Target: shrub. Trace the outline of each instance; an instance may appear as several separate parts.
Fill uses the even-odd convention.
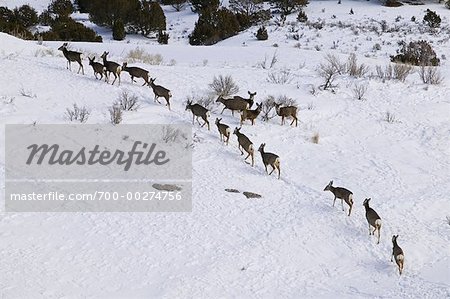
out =
[[[162,0],[161,3],[161,4],[166,5],[171,5],[175,10],[179,12],[180,11],[185,7],[188,1],[186,0]]]
[[[441,19],[439,15],[434,11],[431,11],[429,8],[428,10],[427,8],[426,13],[423,19],[423,22],[431,28],[436,28],[440,27]]]
[[[447,0],[445,3],[446,8],[450,9],[450,0]]]
[[[396,0],[386,0],[385,2],[385,6],[390,7],[398,7],[403,5],[402,3]]]
[[[227,96],[238,93],[239,92],[239,88],[230,75],[226,76],[219,75],[218,77],[214,76],[213,81],[213,82],[209,84],[210,89],[212,90],[215,95]]]
[[[392,62],[397,62],[409,64],[419,66],[423,65],[428,66],[435,66],[439,65],[440,61],[432,47],[429,43],[423,40],[415,41],[408,44],[404,42],[401,43],[401,47],[398,51],[397,50],[398,54],[390,57]]]
[[[114,104],[109,108],[110,118],[110,122],[115,125],[118,124],[120,124],[122,121],[122,113],[123,111],[119,105],[115,104]]]
[[[364,97],[366,92],[368,88],[368,86],[367,85],[363,85],[356,83],[355,84],[353,90],[353,94],[355,99],[359,100],[363,100],[365,99]]]
[[[266,26],[260,26],[256,34],[256,38],[259,40],[267,40],[268,38],[268,33],[266,28],[264,27]]]
[[[235,15],[230,10],[223,8],[217,11],[208,10],[201,13],[198,20],[195,25],[194,30],[189,36],[189,43],[192,45],[212,45],[222,40],[237,34],[240,30],[240,26]]]
[[[190,0],[192,6],[192,10],[195,12],[199,12],[200,13],[207,10],[213,10],[213,11],[217,10],[220,4],[219,0]]]
[[[135,31],[140,33],[145,36],[149,35],[153,32],[157,32],[161,31],[166,30],[166,18],[162,9],[158,2],[153,2],[144,1],[140,5],[137,15],[133,23],[133,27]]]
[[[78,105],[74,103],[72,108],[67,108],[66,111],[65,115],[68,120],[73,121],[77,121],[81,123],[85,123],[88,119],[90,115],[90,110],[86,107],[85,106],[81,107],[77,106]]]
[[[89,17],[92,22],[98,25],[112,27],[115,20],[120,19],[127,25],[131,24],[134,20],[138,20],[139,16],[138,14],[141,10],[140,0],[97,0],[93,1],[91,0],[88,7],[89,9]]]
[[[22,26],[26,28],[29,27],[36,25],[38,22],[38,15],[35,9],[28,5],[22,5],[22,6],[13,10],[13,13],[15,21],[16,22]]]
[[[267,55],[264,56],[264,60],[258,62],[257,66],[261,67],[263,69],[269,69],[273,68],[278,61],[278,56],[276,51],[275,51],[270,60],[270,63],[268,63],[268,59]]]
[[[143,49],[138,47],[135,49],[131,50],[127,53],[126,58],[127,61],[132,63],[137,62],[142,62],[147,64],[156,65],[161,65],[163,62],[163,58],[161,54],[152,54],[148,53]]]
[[[95,31],[87,27],[82,24],[77,22],[70,18],[63,17],[55,19],[52,25],[51,30],[46,32],[42,33],[43,40],[66,40],[75,41],[98,42],[102,42],[101,36],[98,36]]]
[[[349,57],[346,65],[347,73],[351,76],[357,77],[361,77],[365,75],[368,71],[369,69],[367,65],[363,64],[358,65],[357,58],[356,56],[353,52]]]
[[[399,80],[403,82],[406,80],[407,76],[413,72],[413,69],[411,65],[396,63],[387,66],[383,69],[380,65],[376,67],[377,76],[384,81],[385,80],[393,80],[391,79]]]
[[[320,139],[319,133],[316,132],[312,137],[311,139],[312,143],[317,144],[319,143],[319,139]]]
[[[263,9],[263,0],[230,0],[229,3],[230,10],[235,13],[241,28],[241,30],[248,28],[252,25],[256,24],[257,22],[264,21],[270,19],[270,12]],[[268,13],[269,17],[266,17]]]
[[[297,19],[298,21],[303,23],[308,21],[308,18],[306,14],[303,9],[300,9],[299,13],[298,14]]]
[[[169,36],[169,34],[165,32],[159,31],[158,36],[158,43],[161,44],[168,44]]]
[[[54,20],[53,16],[52,15],[48,10],[44,10],[40,15],[39,14],[38,21],[41,25],[50,26],[53,24]]]
[[[385,121],[392,124],[392,123],[396,122],[396,118],[394,114],[388,111],[385,114]]]
[[[53,0],[49,5],[47,10],[51,13],[55,14],[60,17],[67,17],[74,11],[74,7],[71,1],[69,0]]]
[[[423,83],[428,84],[436,85],[441,83],[443,79],[440,73],[436,67],[425,66],[421,66],[419,70],[419,75],[423,82]]]
[[[138,97],[135,95],[131,95],[126,91],[122,91],[114,105],[118,106],[121,110],[128,111],[135,111],[139,108]]]
[[[285,68],[278,71],[273,71],[268,74],[268,76],[267,80],[269,83],[278,84],[288,84],[292,82],[294,78],[294,75],[289,69]]]
[[[126,34],[123,22],[121,19],[119,19],[115,21],[113,25],[112,32],[113,39],[116,40],[120,41],[126,38]]]
[[[335,87],[333,84],[334,80],[336,79],[337,75],[342,74],[343,70],[345,70],[345,65],[340,62],[336,56],[328,54],[325,59],[327,61],[324,63],[320,63],[320,64],[317,70],[318,74],[323,78],[324,82],[320,87],[324,90]]]
[[[270,0],[273,6],[281,11],[283,15],[287,15],[291,13],[295,10],[302,6],[306,6],[309,2],[306,0]]]

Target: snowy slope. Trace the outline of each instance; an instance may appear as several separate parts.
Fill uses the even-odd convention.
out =
[[[193,171],[193,212],[176,214],[162,213],[1,213],[0,218],[0,295],[6,298],[297,298],[448,298],[450,294],[450,226],[444,221],[450,214],[447,192],[450,188],[450,93],[449,88],[450,72],[445,61],[440,69],[445,79],[440,86],[425,86],[415,73],[404,82],[339,77],[336,93],[319,91],[313,96],[308,90],[322,83],[315,70],[327,52],[335,53],[344,61],[351,51],[344,48],[333,51],[293,47],[294,41],[283,46],[283,34],[263,44],[250,41],[249,31],[213,47],[188,47],[182,42],[164,46],[143,42],[93,44],[73,42],[70,47],[98,57],[106,49],[113,60],[123,62],[129,51],[139,47],[149,53],[163,55],[163,64],[134,63],[148,69],[157,82],[173,90],[172,112],[154,102],[150,89],[130,82],[128,74],[123,74],[120,88],[95,80],[85,59],[85,76],[65,69],[66,61],[56,49],[61,43],[47,41],[42,47],[33,42],[25,42],[0,33],[0,123],[67,123],[63,112],[74,103],[88,106],[93,112],[87,123],[109,123],[108,108],[124,90],[137,95],[141,103],[139,111],[125,113],[124,123],[190,123],[192,115],[183,108],[187,96],[205,92],[214,75],[232,75],[244,96],[247,90],[257,91],[257,102],[269,95],[287,95],[295,99],[300,108],[298,128],[280,126],[278,117],[265,124],[259,118],[254,127],[246,123],[241,130],[257,145],[265,141],[267,150],[278,154],[281,159],[282,176],[280,180],[266,175],[258,152],[255,168],[243,163],[234,135],[228,147],[220,143],[214,121],[221,109],[217,105],[211,118],[211,132],[194,125],[195,141]],[[332,207],[332,194],[322,190],[330,180],[353,191],[355,203],[351,218],[342,212],[339,203]],[[368,236],[363,204],[365,197],[372,197],[371,205],[383,219],[381,243]],[[392,234],[399,234],[399,243],[406,255],[404,275],[400,276],[390,260]],[[359,61],[369,64],[373,73],[376,66],[388,64],[386,54],[364,57],[369,46],[362,46],[357,53]],[[267,81],[268,73],[287,68],[291,69],[293,80],[289,85],[272,84]],[[354,82],[368,84],[367,101],[353,100],[352,90]],[[258,62],[277,51],[279,61],[273,70],[258,68]],[[248,200],[241,195],[223,192],[226,187],[263,194],[263,198]],[[333,7],[323,1],[313,2],[308,9],[316,9],[318,14],[322,5],[330,12]],[[233,128],[240,123],[226,111],[222,120]],[[384,120],[387,110],[394,114],[397,121],[390,124]],[[439,55],[448,52],[448,42],[437,45]],[[0,154],[0,175],[4,174],[4,150]],[[315,132],[320,134],[319,145],[310,141]],[[351,38],[342,38],[342,44],[351,44]],[[387,8],[373,8],[374,15]],[[327,30],[322,40],[335,33]],[[280,43],[278,49],[270,46],[275,42]]]

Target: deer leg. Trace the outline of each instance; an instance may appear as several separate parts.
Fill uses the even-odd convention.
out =
[[[170,105],[170,100],[169,99],[171,98],[165,97],[166,102],[166,106],[168,106],[169,112],[171,110]]]
[[[66,69],[67,69],[71,70],[70,61],[71,60],[68,60],[66,65]]]
[[[194,121],[195,115],[193,113],[193,118],[192,123],[194,126]]]
[[[160,104],[162,103],[157,99],[159,98],[155,93],[155,101],[159,103]]]
[[[394,254],[393,252],[391,255],[391,260],[389,261],[393,262],[393,258]]]
[[[266,173],[268,173],[267,169],[267,165],[265,165],[265,169]]]
[[[352,209],[352,205],[350,205],[349,212],[348,216],[350,216],[351,211]]]
[[[210,130],[210,126],[209,122],[205,116],[205,123],[206,123],[208,127],[208,132]]]
[[[118,83],[119,87],[121,83],[120,71],[117,75],[119,80]]]
[[[222,115],[223,113],[226,108],[227,107],[224,107],[221,113]]]
[[[373,234],[371,232],[370,226],[370,222],[369,225],[369,235]]]
[[[336,195],[333,202],[333,205],[332,206],[334,207],[336,199]]]
[[[228,135],[226,141],[226,145],[228,145],[229,141],[230,135]]]
[[[381,232],[380,231],[380,227],[378,227],[377,231],[378,229],[378,240],[377,244],[379,244],[380,240],[380,236]]]
[[[278,171],[278,179],[280,179],[281,171],[279,164],[277,167]]]
[[[199,125],[201,125],[201,122],[200,124],[199,120],[197,115],[196,119]]]
[[[113,72],[114,77],[115,77],[112,83],[113,86],[116,80],[117,80],[117,76],[115,72]],[[120,83],[119,82],[119,84],[120,84]]]
[[[253,154],[251,155],[252,161],[252,168],[254,165],[254,155]]]
[[[250,155],[250,153],[245,157],[244,161],[248,160],[247,159]]]
[[[343,200],[344,199],[341,199],[342,211],[344,211]]]
[[[238,143],[238,148],[240,151],[242,156],[244,153],[241,149],[240,143],[239,145]],[[248,156],[247,155],[247,157],[248,157]]]
[[[272,174],[275,169],[276,168],[272,165],[270,166],[273,168],[271,172],[268,174],[271,175]]]

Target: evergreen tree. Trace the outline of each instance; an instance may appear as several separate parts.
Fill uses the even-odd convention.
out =
[[[283,15],[287,15],[291,13],[300,7],[305,6],[308,4],[308,0],[270,0],[271,3],[282,12]]]
[[[116,40],[120,41],[126,38],[126,34],[123,21],[120,19],[119,19],[114,22],[112,30],[113,30],[112,35],[113,35],[113,39]]]
[[[49,5],[48,7],[48,11],[57,15],[60,17],[67,17],[74,11],[74,7],[71,1],[69,0],[53,0]]]
[[[200,13],[203,11],[209,10],[214,11],[212,10],[217,10],[220,4],[219,0],[190,0],[192,6],[192,10],[195,12],[199,12]]]

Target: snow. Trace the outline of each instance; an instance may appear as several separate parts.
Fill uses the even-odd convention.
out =
[[[354,35],[351,30],[326,27],[320,31],[301,27],[305,35],[298,41],[286,38],[289,29],[269,25],[269,41],[259,42],[253,38],[254,28],[211,47],[189,47],[183,32],[192,30],[195,18],[189,10],[168,14],[168,22],[173,28],[169,45],[161,46],[151,40],[129,35],[125,42],[70,43],[68,47],[98,58],[104,50],[110,51],[110,59],[123,63],[130,50],[138,48],[163,57],[162,64],[133,63],[149,70],[152,77],[172,91],[172,111],[154,102],[151,89],[130,83],[129,75],[123,72],[121,86],[112,86],[95,79],[91,68],[84,59],[85,75],[76,74],[77,66],[73,64],[71,73],[58,49],[62,42],[27,43],[0,32],[0,124],[67,123],[64,111],[74,103],[92,109],[88,123],[109,123],[108,109],[124,89],[137,95],[142,105],[138,112],[125,112],[124,123],[167,123],[190,124],[192,117],[184,104],[188,95],[205,93],[214,75],[231,75],[241,88],[239,94],[246,96],[248,90],[257,92],[257,103],[269,95],[288,95],[300,106],[298,127],[281,126],[279,117],[263,123],[259,117],[255,126],[244,124],[241,131],[251,139],[256,147],[265,142],[267,151],[279,154],[281,161],[281,180],[265,175],[260,155],[256,152],[254,169],[242,161],[234,134],[228,147],[220,143],[217,128],[213,123],[222,110],[218,104],[212,112],[210,132],[194,124],[193,212],[187,213],[0,213],[0,296],[7,298],[290,298],[450,298],[450,226],[445,222],[450,210],[447,193],[450,188],[450,99],[448,62],[443,58],[440,70],[445,80],[438,86],[426,86],[415,72],[402,82],[339,76],[335,92],[317,90],[316,96],[309,91],[323,82],[315,70],[328,52],[344,60],[353,52],[375,72],[375,65],[387,65],[400,39],[428,38],[440,56],[450,49],[445,34],[449,21],[441,5],[429,5],[443,17],[443,34],[433,35],[420,33],[419,25],[409,24],[410,14],[420,20],[426,6],[407,6],[391,9],[363,1],[345,1],[339,6],[333,1],[313,1],[305,10],[311,19],[322,18],[329,22],[332,14],[344,22],[358,25],[372,18],[394,25],[397,14],[405,17],[403,31],[378,35],[372,32]],[[355,204],[350,218],[342,211],[339,202],[332,208],[333,194],[322,191],[330,180],[353,191]],[[372,206],[382,218],[381,241],[369,235],[362,201],[370,196]],[[394,263],[390,262],[392,234],[399,234],[398,242],[405,252],[405,272],[400,277]],[[292,71],[292,82],[284,85],[268,83],[268,73],[284,69]],[[354,100],[352,90],[355,82],[369,85],[364,101]],[[246,199],[242,194],[226,193],[225,188],[256,192],[264,196],[259,199]],[[228,111],[219,117],[233,129],[239,125],[239,119]],[[279,60],[272,70],[257,66],[267,56],[269,60],[275,52]],[[4,190],[4,150],[0,150],[0,188]],[[384,120],[388,110],[397,120],[391,124]],[[383,40],[382,50],[373,52],[372,45]],[[312,143],[310,137],[319,132],[319,144]],[[339,47],[331,50],[332,40],[339,40]],[[351,6],[356,15],[348,15]],[[2,128],[0,140],[5,140]]]

